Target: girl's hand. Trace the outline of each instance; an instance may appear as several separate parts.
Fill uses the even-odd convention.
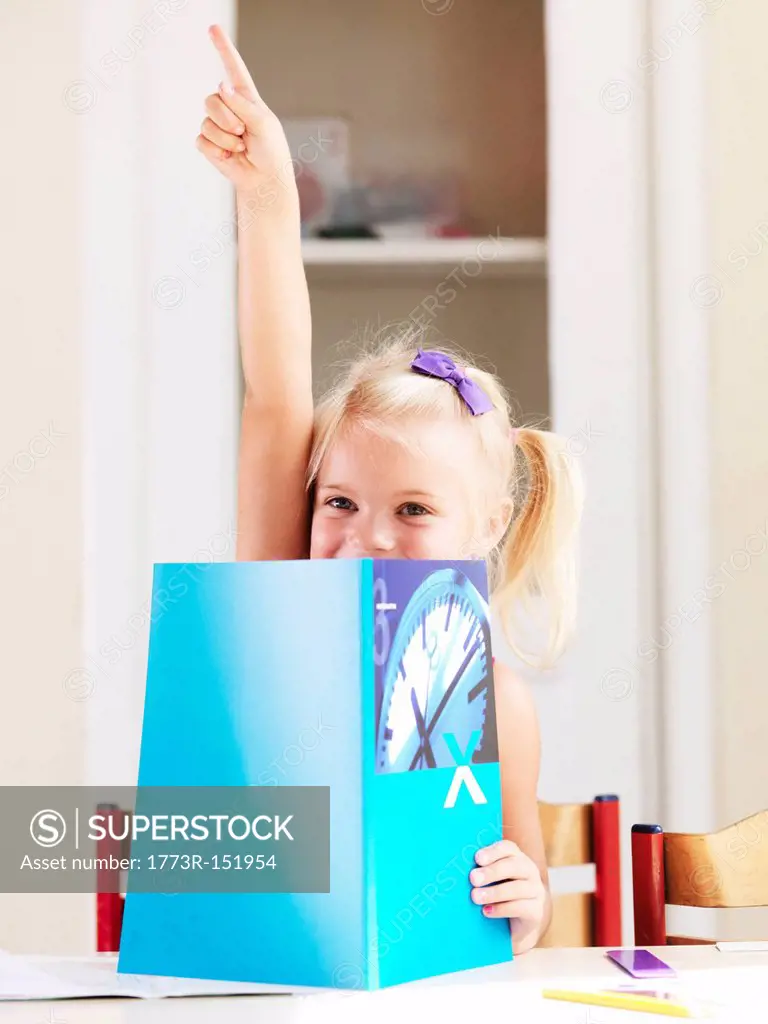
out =
[[[539,938],[546,911],[548,893],[536,864],[510,840],[502,840],[477,851],[475,859],[478,866],[471,871],[469,877],[472,884],[471,897],[474,902],[481,905],[483,913],[490,917],[511,918],[510,926],[515,952],[522,952],[532,947]]]
[[[209,31],[210,37],[221,57],[228,81],[222,82],[217,93],[207,96],[205,103],[207,114],[196,141],[198,150],[242,193],[257,193],[266,205],[291,205],[295,210],[298,206],[298,196],[290,150],[282,127],[278,119],[261,98],[241,56],[228,36],[220,26],[214,24]]]

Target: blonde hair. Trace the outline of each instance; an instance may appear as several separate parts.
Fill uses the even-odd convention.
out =
[[[451,358],[492,399],[493,411],[473,417],[455,389],[443,381],[414,372],[409,367],[419,347],[428,348],[422,328],[410,328],[403,332],[377,341],[354,360],[316,407],[314,436],[308,471],[308,488],[314,484],[322,462],[336,435],[352,422],[408,446],[407,432],[398,427],[404,416],[453,417],[465,421],[476,432],[486,467],[486,484],[478,516],[510,499],[514,511],[502,539],[486,557],[493,604],[512,649],[525,661],[539,667],[552,664],[566,644],[574,625],[576,598],[576,539],[582,504],[581,476],[565,440],[548,431],[515,425],[507,391],[494,374],[471,365],[456,350],[441,344],[438,350]],[[544,651],[536,654],[522,647],[518,613],[540,609],[542,601],[546,611],[547,639]]]

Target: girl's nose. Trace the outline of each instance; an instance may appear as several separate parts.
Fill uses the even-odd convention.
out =
[[[392,551],[395,546],[395,541],[394,532],[387,518],[383,517],[379,517],[372,524],[370,539],[370,544],[374,551],[382,553],[387,553]]]
[[[345,538],[344,546],[345,552],[354,557],[373,557],[377,555],[385,555],[392,552],[395,547],[395,541],[394,532],[384,516],[378,517],[364,517],[358,513]]]

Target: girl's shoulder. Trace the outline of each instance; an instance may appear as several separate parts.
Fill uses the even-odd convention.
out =
[[[533,733],[538,734],[538,718],[532,692],[528,683],[510,666],[494,658],[493,663],[494,689],[495,702],[500,727],[510,728],[517,732]]]

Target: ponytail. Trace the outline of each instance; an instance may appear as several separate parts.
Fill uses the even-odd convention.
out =
[[[507,637],[515,653],[525,661],[537,667],[549,667],[562,651],[570,636],[574,625],[576,600],[576,542],[583,501],[583,488],[580,472],[562,437],[546,431],[521,428],[516,431],[517,452],[525,462],[527,487],[523,507],[514,519],[497,553],[495,600]],[[536,656],[522,649],[512,624],[518,609],[532,611],[534,605],[543,604],[548,624],[548,635],[544,656]]]

